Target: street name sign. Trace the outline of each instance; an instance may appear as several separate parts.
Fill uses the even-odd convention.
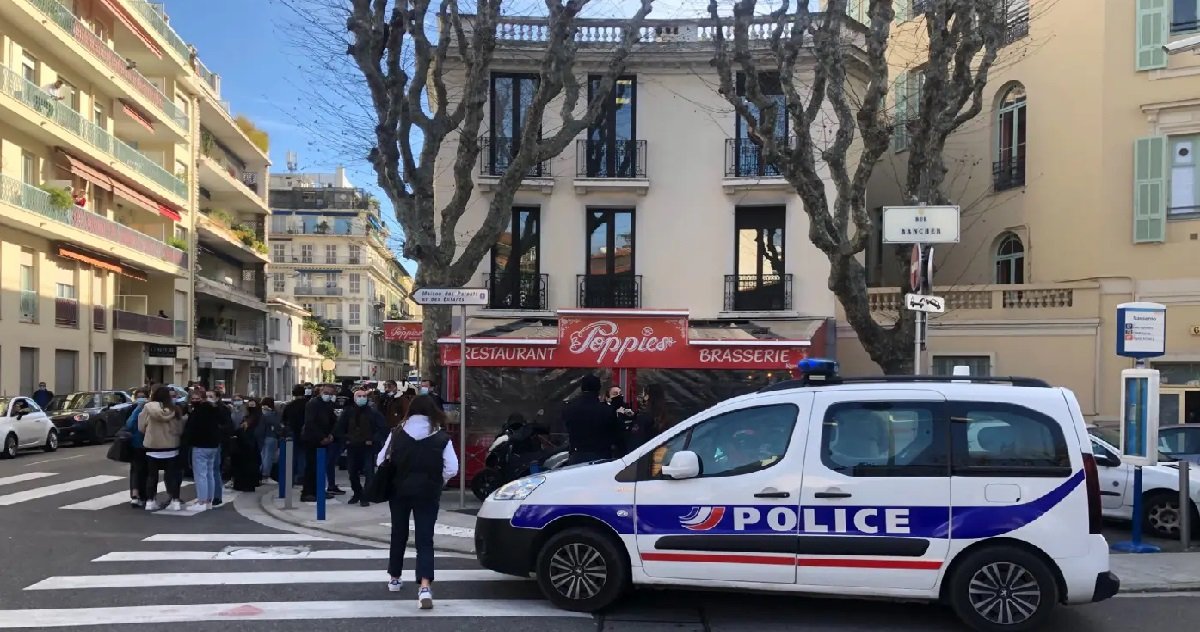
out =
[[[883,243],[896,244],[906,244],[957,243],[960,238],[960,208],[956,206],[884,206],[882,213],[883,226],[882,237]]]
[[[413,294],[414,301],[422,305],[442,305],[480,306],[488,304],[489,292],[484,288],[422,288]]]
[[[943,297],[927,295],[909,294],[905,294],[905,305],[907,310],[928,313],[945,313],[945,301]]]

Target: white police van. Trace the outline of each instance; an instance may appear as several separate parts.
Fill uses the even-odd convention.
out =
[[[476,543],[478,560],[491,570],[521,576],[535,575],[546,597],[562,609],[591,612],[610,606],[632,586],[738,589],[946,602],[967,625],[979,630],[1023,630],[1037,627],[1058,603],[1077,604],[1105,600],[1118,592],[1119,579],[1109,571],[1108,546],[1102,535],[1097,472],[1080,408],[1072,392],[1030,378],[924,377],[839,378],[833,361],[801,361],[805,377],[723,402],[666,431],[622,459],[571,467],[510,482],[487,499],[477,516]]]

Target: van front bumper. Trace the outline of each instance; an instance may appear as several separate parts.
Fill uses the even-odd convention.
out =
[[[477,518],[475,530],[475,544],[477,559],[484,568],[500,573],[523,577],[528,577],[533,571],[535,553],[534,548],[539,531],[535,529],[516,528],[507,519],[487,518]]]
[[[1110,571],[1099,574],[1096,579],[1095,587],[1092,598],[1092,602],[1097,602],[1106,600],[1114,596],[1119,592],[1120,586],[1120,580],[1115,574]]]

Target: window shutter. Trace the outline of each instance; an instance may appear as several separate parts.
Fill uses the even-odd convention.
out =
[[[910,0],[897,0],[894,4],[894,14],[895,12],[894,21],[897,22],[904,22],[910,19]]]
[[[1134,169],[1134,243],[1161,243],[1165,241],[1166,215],[1166,137],[1159,136],[1136,139],[1135,144]]]
[[[908,71],[904,71],[896,77],[892,91],[895,96],[895,112],[894,116],[895,124],[892,140],[894,151],[901,151],[907,148],[908,142],[908,132],[907,128],[908,116]]]
[[[1162,68],[1167,66],[1167,55],[1163,47],[1167,39],[1169,9],[1167,0],[1136,0],[1136,70],[1141,71]]]

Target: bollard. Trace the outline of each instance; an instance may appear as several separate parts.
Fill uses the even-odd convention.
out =
[[[1190,463],[1184,459],[1179,461],[1180,491],[1179,511],[1181,545],[1184,552],[1190,550],[1191,526],[1191,510],[1192,504],[1190,498]]]
[[[325,447],[319,447],[316,451],[317,463],[315,464],[317,468],[313,476],[316,486],[316,499],[317,513],[316,520],[323,521],[326,517],[326,480],[327,476],[326,467],[326,460],[327,456]],[[308,466],[312,467],[313,463]]]
[[[1110,548],[1115,551],[1129,553],[1156,553],[1162,550],[1158,546],[1142,542],[1142,532],[1143,510],[1142,496],[1143,484],[1141,466],[1135,466],[1134,471],[1133,509],[1131,535],[1131,541],[1114,543]]]
[[[280,465],[284,473],[280,482],[281,486],[284,491],[285,509],[292,509],[295,495],[293,486],[294,474],[294,452],[297,448],[293,439],[289,437],[283,442],[287,446],[285,452],[289,458],[283,459]]]
[[[281,440],[278,444],[278,461],[276,467],[279,486],[278,494],[278,498],[282,499],[286,498],[287,489],[291,486],[285,484],[286,478],[286,467],[285,462],[288,455],[286,444],[286,440]]]

